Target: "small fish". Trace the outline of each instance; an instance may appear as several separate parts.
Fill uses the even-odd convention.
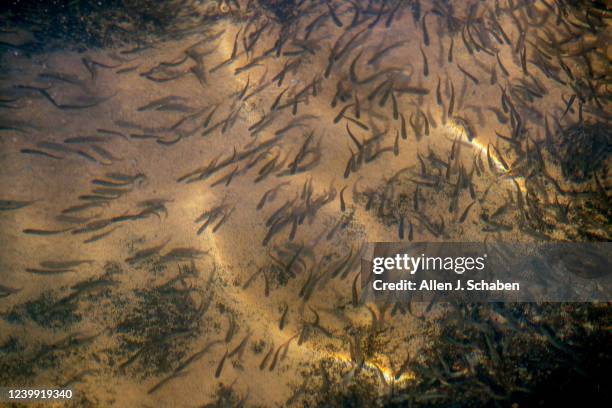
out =
[[[279,189],[283,187],[284,186],[289,184],[289,182],[284,182],[274,187],[269,190],[266,191],[262,197],[256,208],[258,210],[262,209],[266,202],[268,201],[272,201],[274,198],[269,199],[270,196],[275,197],[275,196]]]
[[[70,214],[79,212],[87,210],[92,208],[96,208],[107,205],[106,203],[102,202],[91,202],[87,203],[73,206],[65,209],[60,213],[65,214]]]
[[[51,235],[55,235],[70,231],[74,229],[73,227],[72,227],[60,230],[51,230],[29,229],[24,229],[22,232],[26,234],[35,235],[46,236]]]
[[[203,128],[205,128],[206,129],[209,125],[213,117],[213,116],[219,107],[221,105],[217,104],[211,111],[206,118],[203,124]]]
[[[502,205],[498,208],[491,214],[490,218],[496,218],[506,213],[510,207],[511,203],[510,202],[506,202],[506,203]]]
[[[467,139],[471,142],[476,136],[475,132],[473,127],[468,120],[463,117],[457,116],[452,116],[452,120],[458,125],[462,128],[466,135]]]
[[[233,212],[235,208],[231,208],[229,211],[225,212],[223,216],[219,222],[213,227],[212,231],[213,235],[229,218]]]
[[[225,361],[228,355],[228,351],[226,349],[226,351],[219,363],[215,371],[215,378],[219,378],[222,372]]]
[[[387,86],[392,86],[392,84],[389,80],[385,80],[378,85],[367,97],[368,100],[370,101],[374,100],[374,99],[381,90]]]
[[[451,81],[450,83],[451,87],[451,91],[448,109],[448,117],[452,117],[453,115],[455,99],[455,94],[453,82]]]
[[[479,80],[472,74],[470,73],[461,66],[462,65],[457,64],[457,66],[462,73],[471,80],[477,85],[479,84]]]
[[[251,332],[247,332],[247,333],[238,345],[231,351],[227,355],[227,357],[231,358],[236,355],[240,358],[245,349],[246,346],[251,336]]]
[[[508,119],[498,108],[492,107],[487,107],[487,111],[488,110],[494,113],[496,116],[497,121],[501,124],[505,124],[508,123]]]
[[[246,84],[245,85],[241,92],[238,95],[238,100],[242,100],[244,97],[249,87],[250,83],[250,74],[247,78]]]
[[[500,59],[499,54],[498,52],[496,55],[496,56],[498,64],[503,73],[506,77],[509,77],[509,74],[505,67],[503,65]]]
[[[462,214],[459,219],[459,223],[463,223],[467,217],[470,210],[476,201],[472,201],[466,208]]]
[[[369,131],[369,127],[364,123],[358,120],[348,116],[345,116],[344,118],[349,121],[355,124],[365,131]]]
[[[351,154],[351,156],[348,161],[345,169],[343,177],[346,178],[348,178],[350,174],[351,170],[354,165],[355,159],[355,155],[352,151]]]
[[[503,29],[495,17],[493,13],[491,13],[491,16],[490,21],[494,24],[495,28],[500,34],[506,43],[507,45],[511,45],[511,42],[505,31]],[[544,4],[548,4],[545,1]]]
[[[340,111],[335,118],[334,117],[333,123],[338,123],[344,116],[344,115],[348,109],[355,105],[355,103],[352,103],[345,105]]]
[[[89,238],[84,240],[83,243],[87,243],[86,244],[98,241],[109,235],[117,229],[121,227],[120,225],[117,226],[109,230],[99,234],[94,235]]]
[[[95,262],[92,260],[72,260],[70,261],[42,261],[39,265],[44,268],[49,269],[67,269],[75,267],[85,263],[92,264]]]
[[[275,111],[277,108],[280,102],[282,97],[284,94],[289,88],[290,87],[286,87],[282,92],[281,91],[274,101],[270,109],[271,111]]]
[[[171,374],[160,381],[147,391],[147,394],[153,394],[163,386],[173,379],[185,376],[189,373],[185,371],[180,370],[182,371],[176,371]]]
[[[393,151],[395,156],[399,156],[399,130],[396,134],[396,138],[395,139]]]
[[[354,308],[358,307],[359,303],[359,298],[357,288],[357,283],[360,276],[359,272],[355,277],[352,284],[352,305]]]
[[[237,327],[236,324],[234,317],[230,314],[228,316],[229,323],[227,332],[224,340],[226,344],[231,342],[232,339],[235,333]]]
[[[402,2],[398,0],[395,6],[391,11],[389,14],[389,15],[385,24],[385,27],[388,28],[392,25],[392,22],[396,13],[402,4]]]
[[[387,4],[383,2],[379,7],[379,10],[376,17],[374,21],[368,25],[368,28],[371,29],[377,25],[384,11],[386,5]]]
[[[391,50],[407,43],[407,40],[402,40],[383,48],[379,51],[374,54],[367,62],[370,66],[371,65],[375,64],[383,55]]]
[[[496,172],[496,167],[491,156],[490,152],[490,148],[491,144],[489,143],[487,146],[487,158],[488,162],[489,170],[494,173]]]
[[[414,113],[411,113],[411,115],[409,119],[409,122],[413,132],[414,132],[416,140],[418,141],[420,140],[422,135],[420,126],[417,126],[417,121],[420,116],[417,112],[416,119]]]
[[[409,233],[408,237],[409,241],[413,241],[413,225],[411,221],[409,221]]]
[[[455,154],[457,150],[456,151],[458,141],[458,137],[456,137],[453,141],[453,143],[451,147],[450,158],[451,161],[455,159]]]
[[[429,121],[426,114],[421,110],[419,108],[419,113],[421,116],[423,120],[424,126],[424,130],[425,136],[429,136],[430,132],[430,128]]]
[[[287,303],[284,303],[283,310],[281,314],[280,320],[279,323],[279,330],[283,330],[285,326],[286,322],[287,314],[288,316],[289,307]]]
[[[42,275],[53,275],[66,273],[71,272],[75,272],[75,270],[73,269],[44,269],[30,268],[26,268],[25,270],[30,273]]]
[[[343,27],[343,24],[338,17],[334,9],[331,5],[329,1],[327,2],[326,3],[333,21],[337,27]]]
[[[78,76],[63,73],[59,72],[44,72],[40,74],[37,77],[45,79],[61,81],[75,85],[83,86],[82,80],[80,80]]]
[[[158,110],[163,107],[167,105],[172,103],[181,102],[185,101],[185,98],[178,96],[171,95],[161,98],[157,99],[151,102],[136,109],[138,112],[142,112],[150,110]]]
[[[575,94],[573,94],[568,101],[566,105],[566,108],[561,116],[560,120],[561,119],[563,119],[563,118],[570,110],[575,100],[577,95]]]
[[[34,149],[24,148],[25,149],[20,149],[20,152],[24,154],[37,155],[54,159],[59,160],[63,159],[63,157],[54,155],[43,151]]]
[[[139,139],[143,140],[148,139],[158,139],[158,136],[152,134],[144,133],[131,133],[129,136],[130,138],[135,139]]]
[[[401,125],[401,135],[402,139],[406,140],[407,139],[407,135],[406,122],[405,118],[403,114],[404,113],[400,113]]]
[[[366,32],[367,28],[365,28],[359,31],[351,37],[341,49],[334,53],[334,58],[336,61],[341,59],[343,55],[344,55],[350,50],[352,45],[356,40],[359,36]]]
[[[67,138],[62,142],[69,144],[84,143],[101,143],[106,142],[109,140],[108,139],[102,136],[79,136],[75,137]]]
[[[240,27],[240,28],[237,32],[235,37],[231,54],[229,60],[230,61],[234,60],[235,56],[236,57],[238,49],[238,38],[241,32],[243,27]]]
[[[0,298],[4,298],[16,293],[20,292],[23,288],[15,288],[7,286],[0,284]]]
[[[67,153],[75,153],[75,150],[62,144],[58,143],[45,141],[41,141],[36,144],[36,146],[42,149],[53,150],[58,152]]]
[[[182,247],[177,248],[173,248],[167,253],[161,256],[160,262],[177,261],[183,261],[195,259],[199,259],[200,258],[208,253],[208,251],[202,251],[194,248]]]
[[[94,163],[98,163],[98,161],[92,156],[88,153],[84,151],[80,150],[77,150],[76,153],[77,154],[89,161]]]
[[[0,200],[0,211],[7,211],[20,209],[28,206],[35,202],[36,201],[25,201],[5,200]]]
[[[160,245],[151,247],[138,251],[132,256],[125,259],[125,262],[132,264],[142,261],[151,257],[157,254],[162,249],[163,249],[170,240],[169,238]]]
[[[355,3],[352,3],[353,7],[355,11],[350,27],[352,28],[356,26],[360,23],[361,10],[359,5]]]
[[[270,284],[268,276],[266,272],[264,270],[263,274],[264,278],[264,295],[266,298],[269,297],[270,289]]]
[[[120,69],[114,72],[117,74],[122,74],[130,72],[137,70],[140,66],[140,64]]]
[[[426,20],[425,20],[428,13],[427,11],[423,16],[422,19],[423,43],[424,41],[425,46],[429,46],[430,42],[429,36],[426,24]]]
[[[399,118],[399,112],[398,103],[394,93],[392,89],[390,93],[391,94],[392,102],[393,115],[393,119],[396,120]]]
[[[266,368],[267,363],[275,349],[275,346],[273,342],[272,343],[270,349],[266,354],[262,360],[262,361],[259,366],[259,369],[262,370]]]
[[[99,146],[95,145],[91,145],[90,148],[100,156],[105,159],[111,161],[120,161],[121,159],[116,157],[111,153],[107,150]]]
[[[427,55],[425,55],[425,51],[423,51],[423,47],[419,47],[420,51],[421,49],[421,54],[423,57],[423,75],[426,79],[429,75],[429,64],[427,61]]]
[[[493,146],[493,148],[496,154],[497,158],[504,168],[505,170],[509,170],[510,168],[509,166],[497,148],[498,147]]]
[[[426,177],[427,175],[427,171],[424,160],[423,159],[420,154],[420,153],[417,152],[417,157],[420,163],[420,172],[421,176]],[[454,149],[451,149],[451,160],[454,158],[452,157]]]
[[[214,187],[223,183],[225,183],[225,187],[227,187],[231,182],[236,174],[240,174],[238,172],[240,166],[236,165],[231,171],[211,184],[211,187]]]
[[[243,291],[244,290],[247,289],[257,276],[263,272],[263,268],[259,268],[256,272],[251,275],[242,286]]]
[[[273,357],[271,364],[270,363],[269,371],[273,371],[275,368],[278,361],[279,354],[283,346],[279,346]]]
[[[420,0],[416,0],[410,3],[412,17],[413,15],[414,24],[417,25],[420,19],[421,13],[421,9]]]

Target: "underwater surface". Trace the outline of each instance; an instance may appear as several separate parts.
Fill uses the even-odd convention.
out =
[[[91,407],[367,407],[566,406],[592,398],[610,398],[610,303],[372,303],[359,285],[361,248],[368,242],[609,242],[612,237],[610,159],[612,144],[610,9],[603,2],[558,0],[232,1],[168,0],[56,1],[12,0],[0,5],[0,387],[71,388],[75,398],[58,406]]]

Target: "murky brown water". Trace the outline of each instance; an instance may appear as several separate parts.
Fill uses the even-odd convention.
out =
[[[557,24],[557,4],[485,2],[409,2],[336,2],[306,2],[292,8],[296,17],[285,22],[255,2],[200,6],[219,15],[171,38],[157,36],[146,45],[130,44],[74,51],[64,49],[30,52],[19,46],[32,37],[22,25],[12,24],[0,35],[3,45],[1,85],[0,212],[0,313],[0,384],[14,386],[71,386],[76,392],[75,406],[197,406],[217,400],[218,406],[320,406],[316,392],[328,391],[331,406],[384,405],[411,399],[419,405],[500,401],[505,405],[537,396],[534,385],[543,383],[545,365],[517,372],[525,345],[544,356],[565,352],[549,345],[575,341],[578,332],[596,339],[608,308],[596,305],[522,305],[497,309],[482,306],[448,307],[381,308],[355,296],[351,287],[359,272],[358,250],[365,241],[396,241],[401,237],[416,241],[476,241],[609,240],[609,50],[596,8],[589,13],[569,7]],[[458,320],[490,327],[484,336],[471,334],[469,365],[451,340]],[[573,137],[590,146],[592,160],[571,166],[580,154],[559,146],[570,129],[578,129]],[[578,168],[589,176],[572,183],[563,170]],[[556,332],[553,339],[538,329],[542,320]],[[520,334],[513,333],[511,315],[520,321]],[[587,364],[578,353],[568,365]],[[593,143],[592,127],[604,142]]]

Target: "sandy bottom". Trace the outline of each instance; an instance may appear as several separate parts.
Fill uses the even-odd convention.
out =
[[[496,58],[481,51],[470,55],[458,33],[452,36],[453,62],[447,60],[452,37],[434,13],[427,13],[429,44],[424,44],[422,23],[415,24],[410,8],[399,8],[387,28],[385,19],[351,40],[368,22],[346,31],[354,14],[349,2],[337,7],[343,28],[327,16],[306,41],[289,40],[279,57],[274,52],[251,68],[237,71],[275,45],[281,25],[264,12],[232,13],[178,39],[158,40],[140,50],[131,45],[80,52],[61,50],[26,55],[6,51],[2,58],[2,95],[14,109],[2,108],[0,198],[29,204],[0,214],[0,284],[16,291],[0,299],[3,385],[72,387],[79,406],[196,406],[225,398],[229,406],[261,406],[304,405],[310,385],[334,381],[349,386],[358,360],[381,394],[419,380],[424,374],[411,369],[443,329],[433,323],[447,308],[415,304],[410,313],[367,301],[353,292],[353,282],[358,278],[361,246],[366,242],[398,241],[398,220],[405,224],[404,239],[416,242],[501,240],[515,242],[564,238],[565,225],[540,234],[517,226],[517,200],[527,194],[524,174],[507,172],[534,142],[545,139],[544,119],[520,107],[529,136],[517,141],[518,148],[495,135],[511,136],[510,117],[499,104],[502,91],[533,77],[547,91],[529,106],[545,115],[560,116],[571,92],[530,65],[527,78],[512,45],[494,43],[507,74],[502,73]],[[376,135],[383,135],[371,145],[381,154],[346,171],[350,156]],[[302,39],[307,25],[328,8],[323,3],[296,21],[298,37]],[[514,45],[520,35],[507,13],[497,18]],[[493,228],[481,219],[506,205],[511,208],[496,220],[510,228]],[[379,194],[369,203],[368,192],[380,192],[391,179],[393,188],[382,207]],[[289,214],[294,211],[282,229],[266,238],[276,219]],[[368,65],[379,50],[400,40],[404,41]],[[471,184],[454,193],[458,177],[470,176]],[[370,97],[386,78],[395,84],[392,95],[383,88]],[[549,183],[540,194],[553,203],[555,192]],[[325,72],[334,45],[337,58],[327,78]],[[247,54],[244,46],[268,23]],[[576,120],[578,108],[574,106],[563,120]],[[560,171],[551,164],[548,173],[560,178]],[[216,214],[204,230],[208,211]],[[344,100],[337,97],[338,86],[344,88]],[[6,41],[24,37],[5,33]],[[455,12],[463,16],[467,12],[458,4]],[[91,202],[91,208],[73,208]],[[421,1],[424,11],[433,6]],[[428,59],[425,73],[422,52]],[[454,112],[448,116],[451,98]]]

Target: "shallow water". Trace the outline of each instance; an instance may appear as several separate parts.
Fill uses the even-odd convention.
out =
[[[94,46],[67,39],[41,41],[33,27],[5,12],[2,37],[0,199],[7,201],[0,213],[0,283],[5,288],[0,303],[1,385],[71,385],[77,396],[76,406],[196,406],[213,401],[249,406],[319,406],[316,392],[331,391],[330,404],[393,404],[415,397],[416,404],[484,404],[498,398],[506,404],[550,398],[545,372],[566,369],[568,365],[592,369],[590,388],[598,384],[600,373],[576,338],[599,345],[606,305],[506,305],[522,323],[520,341],[513,343],[508,317],[488,306],[469,305],[457,311],[447,305],[399,311],[354,298],[351,287],[359,272],[358,250],[364,242],[398,241],[401,219],[404,239],[419,241],[608,241],[611,235],[609,198],[609,47],[600,8],[570,8],[557,24],[557,4],[534,2],[430,2],[306,2],[274,8],[248,2],[180,2],[181,7],[202,14],[179,13],[151,33],[141,28]],[[488,374],[475,374],[448,339],[468,312],[488,326],[493,340],[469,332],[473,358]],[[576,348],[571,361],[530,366],[518,350],[529,347],[541,358],[565,353],[558,342]],[[590,149],[590,154],[565,148],[568,133]],[[538,329],[543,321],[556,332],[550,345]],[[356,370],[356,342],[363,348],[364,369]],[[331,276],[343,259],[352,259],[337,277]],[[500,364],[489,343],[506,352]],[[566,168],[579,169],[589,177],[567,174]]]

